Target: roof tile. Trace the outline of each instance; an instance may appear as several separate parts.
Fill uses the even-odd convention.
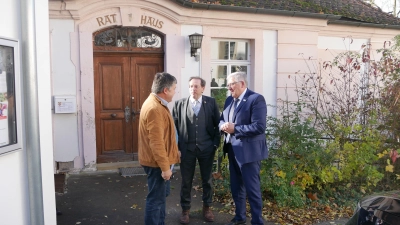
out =
[[[364,2],[361,0],[183,0],[187,2],[193,2],[203,4],[216,4],[241,7],[251,7],[256,8],[277,10],[292,11],[321,14],[330,14],[342,16],[341,20],[357,21],[365,23],[395,25],[400,25],[400,19],[395,17],[391,14],[384,12],[379,8],[374,7],[369,4]]]

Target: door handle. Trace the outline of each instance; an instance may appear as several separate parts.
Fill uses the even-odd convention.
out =
[[[116,114],[114,113],[110,115],[113,119],[114,118],[116,117]]]
[[[127,124],[129,121],[130,116],[131,112],[130,114],[130,108],[127,106],[126,105],[124,116],[125,114],[125,120]]]

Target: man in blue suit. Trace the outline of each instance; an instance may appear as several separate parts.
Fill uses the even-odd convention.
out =
[[[268,158],[268,149],[266,143],[265,131],[266,127],[266,116],[267,110],[265,100],[263,96],[248,89],[247,86],[247,77],[245,72],[237,72],[227,76],[227,87],[232,94],[225,100],[224,110],[221,116],[219,125],[220,131],[224,133],[224,153],[228,153],[230,176],[231,191],[236,207],[235,216],[228,225],[246,224],[246,194],[250,205],[252,218],[250,223],[254,225],[263,224],[262,211],[262,199],[260,187],[260,174],[261,160]]]

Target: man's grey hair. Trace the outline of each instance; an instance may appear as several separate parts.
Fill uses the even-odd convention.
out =
[[[236,82],[240,81],[243,81],[244,82],[246,87],[248,86],[247,79],[247,74],[244,72],[234,72],[236,73],[232,73],[226,77],[228,78],[226,79],[233,78]]]
[[[176,85],[177,81],[176,78],[170,74],[165,72],[161,72],[163,73],[156,73],[153,81],[151,89],[152,93],[157,94],[162,93],[166,87],[167,88],[169,89],[173,86],[174,82]]]

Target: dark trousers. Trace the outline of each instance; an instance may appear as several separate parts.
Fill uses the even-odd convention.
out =
[[[166,196],[168,196],[170,192],[170,181],[166,181],[162,178],[161,174],[162,172],[160,168],[158,168],[143,166],[144,170],[147,175],[148,193],[146,200],[145,217],[145,225],[164,225],[165,216],[166,200]]]
[[[259,172],[260,174],[261,161],[252,162],[243,164],[244,165],[239,166],[236,160],[231,144],[227,144],[228,150],[230,177],[230,181],[232,196],[236,206],[235,213],[235,220],[246,220],[246,194],[250,205],[250,209],[252,217],[251,224],[256,225],[263,224],[262,213],[262,201],[260,185],[260,179]]]
[[[181,206],[183,210],[189,210],[191,206],[191,197],[192,183],[194,175],[196,163],[196,158],[199,163],[202,183],[203,193],[202,199],[204,206],[210,206],[212,203],[213,190],[212,189],[212,170],[215,152],[214,146],[201,151],[197,148],[192,151],[187,150],[185,154],[184,158],[181,159],[180,168],[182,178],[181,189],[180,196],[181,194]]]

